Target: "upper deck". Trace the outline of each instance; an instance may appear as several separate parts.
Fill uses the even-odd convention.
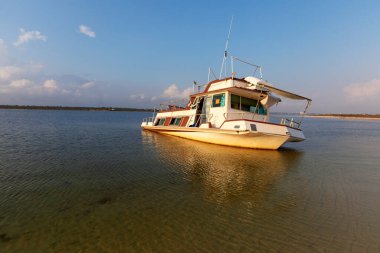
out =
[[[270,107],[281,102],[281,99],[274,95],[278,95],[292,99],[301,100],[307,100],[306,110],[310,103],[311,99],[277,88],[264,80],[259,78],[250,76],[243,78],[235,78],[233,74],[232,76],[227,78],[214,80],[205,85],[198,85],[198,92],[191,95],[186,106],[179,107],[170,105],[166,108],[159,111],[154,121],[154,125],[164,125],[162,126],[176,125],[185,127],[189,126],[194,127],[199,127],[206,122],[208,127],[217,128],[222,126],[224,122],[232,120],[250,120],[262,122],[269,122],[270,118]],[[281,124],[289,122],[292,125],[297,124],[293,120],[283,119]],[[200,92],[200,87],[204,87],[204,91]]]

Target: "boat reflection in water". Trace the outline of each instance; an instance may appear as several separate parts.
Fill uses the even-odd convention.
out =
[[[237,201],[245,205],[252,207],[257,206],[272,190],[274,185],[288,170],[296,165],[303,153],[296,150],[284,148],[280,151],[256,150],[215,145],[183,139],[179,141],[175,138],[146,131],[142,131],[142,139],[146,152],[154,152],[159,156],[157,160],[165,166],[175,171],[183,173],[185,179],[195,183],[200,183],[205,197],[208,201],[227,204],[227,203]]]

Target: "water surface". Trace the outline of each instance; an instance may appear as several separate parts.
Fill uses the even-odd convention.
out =
[[[380,252],[380,121],[321,119],[306,119],[304,126],[307,141],[288,145],[277,151],[254,150],[219,146],[151,133],[140,129],[140,120],[148,113],[113,112],[52,111],[0,110],[0,252]]]

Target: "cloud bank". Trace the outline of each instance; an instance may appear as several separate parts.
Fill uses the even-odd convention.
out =
[[[371,101],[373,100],[380,101],[380,79],[373,79],[371,80],[366,82],[358,83],[351,84],[343,88],[344,92],[344,93],[347,100],[358,101]]]
[[[144,100],[145,98],[145,94],[141,93],[139,94],[133,94],[129,96],[131,98],[129,99],[136,100]]]
[[[183,99],[187,98],[191,95],[193,91],[192,88],[187,88],[182,91],[181,92],[175,84],[172,84],[164,90],[164,92],[158,97],[153,97],[152,100],[155,100],[159,98],[168,99]]]
[[[27,31],[22,28],[20,28],[20,34],[17,40],[14,44],[15,47],[21,46],[21,45],[33,40],[37,40],[46,41],[47,39],[48,38],[39,31]]]
[[[45,66],[41,64],[33,62],[22,62],[11,60],[8,56],[8,52],[5,41],[0,38],[0,104],[29,104],[42,105],[47,104],[56,105],[72,103],[77,104],[87,104],[88,102],[99,103],[102,95],[97,89],[97,84],[93,81],[74,75],[48,75],[44,73]],[[18,45],[25,43],[33,38],[37,38],[42,34],[23,32],[24,36],[19,39]]]
[[[80,25],[79,28],[80,33],[81,33],[92,38],[95,38],[96,35],[94,31],[91,31],[93,30],[89,27],[84,25]]]

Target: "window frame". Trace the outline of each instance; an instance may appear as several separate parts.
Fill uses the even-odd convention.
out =
[[[182,118],[183,117],[174,117],[172,118],[171,119],[171,120],[169,124],[169,125],[178,126],[180,125]]]
[[[159,126],[163,126],[166,120],[166,117],[162,118],[161,117],[158,121],[157,125]],[[161,122],[162,120],[162,124]]]
[[[242,96],[231,93],[230,99],[230,103],[229,104],[231,109],[238,110],[246,112],[253,113],[259,115],[267,116],[268,114],[268,112],[266,108],[261,104],[260,100],[255,99]],[[242,99],[251,100],[252,104],[248,103],[245,104],[245,109],[243,109],[242,103]],[[238,108],[235,108],[232,106],[237,104],[237,100],[236,98],[239,98],[238,100],[239,100]],[[246,109],[248,109],[247,105],[249,105],[249,110]],[[254,108],[254,109],[252,112],[251,109]],[[233,97],[235,97],[235,98],[234,100]]]
[[[233,94],[231,93],[230,105],[231,109],[240,110],[241,106],[240,108],[241,102],[241,97],[238,95]],[[233,100],[233,96],[240,98],[237,100],[239,100],[238,104],[238,108],[236,108],[232,107]]]
[[[174,125],[176,118],[177,117],[172,117],[170,120],[169,125]]]
[[[216,94],[213,94],[211,103],[211,107],[214,108],[221,108],[225,107],[226,103],[226,94],[224,93],[220,93]],[[217,105],[215,104],[216,100],[215,98],[218,96],[220,96],[220,101],[219,105]]]

